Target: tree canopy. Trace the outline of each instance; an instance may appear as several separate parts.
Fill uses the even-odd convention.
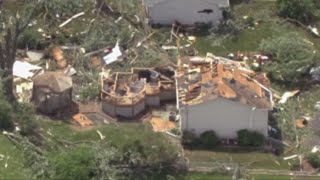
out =
[[[311,42],[308,41],[296,33],[288,33],[288,34],[281,36],[268,39],[262,41],[259,47],[259,50],[264,53],[272,56],[272,60],[264,66],[264,70],[268,73],[271,78],[275,80],[290,83],[297,83],[303,81],[303,76],[307,73],[308,69],[313,65],[316,59],[317,54]]]
[[[279,15],[286,18],[290,18],[298,20],[304,23],[307,23],[311,21],[314,15],[314,1],[312,0],[277,0],[277,6]]]

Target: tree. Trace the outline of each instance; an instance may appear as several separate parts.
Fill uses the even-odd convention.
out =
[[[307,23],[311,21],[314,15],[314,1],[312,0],[277,0],[277,4],[278,14],[283,17],[295,19],[304,23]]]
[[[303,77],[307,72],[309,68],[313,65],[317,56],[314,49],[313,45],[302,37],[297,33],[287,33],[287,34],[280,36],[264,40],[260,43],[259,50],[261,52],[272,56],[272,60],[266,64],[263,68],[273,80],[275,80],[292,84],[298,83],[304,80]]]
[[[33,5],[26,6],[24,10],[19,13],[19,12],[14,16],[9,13],[3,10],[0,15],[0,22],[4,23],[0,28],[0,68],[2,71],[2,78],[4,81],[5,94],[9,101],[15,101],[15,97],[13,91],[13,65],[15,61],[17,47],[20,36],[27,27],[29,23],[32,19],[34,15],[34,10],[37,5],[30,3]]]

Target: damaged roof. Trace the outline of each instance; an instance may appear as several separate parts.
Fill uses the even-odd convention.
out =
[[[34,83],[34,86],[44,87],[48,88],[52,91],[57,93],[62,92],[71,88],[72,88],[73,84],[72,83],[72,78],[68,76],[67,77],[64,73],[58,72],[49,72],[49,71],[37,76],[33,79]]]
[[[183,105],[190,105],[197,104],[220,97],[254,107],[264,109],[272,109],[272,94],[268,88],[269,86],[269,82],[266,76],[256,74],[252,71],[242,68],[235,62],[234,64],[230,61],[215,59],[206,57],[201,62],[201,58],[187,57],[183,57],[181,60],[181,66],[177,72],[177,77],[179,93],[179,102]],[[196,59],[196,61],[192,60]]]

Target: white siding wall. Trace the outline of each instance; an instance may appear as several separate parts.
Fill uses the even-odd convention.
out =
[[[133,116],[133,107],[131,106],[117,106],[116,109],[116,114],[120,116],[128,118],[132,118]]]
[[[116,116],[116,115],[115,111],[116,112],[115,108],[116,108],[114,104],[108,103],[102,100],[102,109],[104,112],[105,113],[111,116]]]
[[[208,130],[214,130],[220,138],[237,138],[237,131],[241,129],[245,129],[254,130],[259,132],[266,136],[267,136],[268,120],[268,110],[256,109],[243,104],[231,101],[226,99],[218,98],[218,99],[209,101],[201,104],[185,107],[180,108],[181,115],[182,130],[194,130],[198,134]]]
[[[133,109],[134,107],[133,117],[137,115],[145,110],[145,101],[141,101],[141,102],[134,106]]]
[[[176,100],[176,91],[174,90],[161,90],[160,93],[160,101],[165,101]]]
[[[197,22],[210,23],[214,25],[218,24],[219,20],[222,19],[222,12],[220,9],[218,4],[215,4],[206,0],[171,0],[169,1],[161,2],[151,7],[146,7],[149,14],[150,22],[153,24],[159,24],[170,25],[176,20],[181,23],[187,25],[192,25]],[[197,12],[205,9],[212,9],[214,12],[209,14],[205,13],[199,13]]]
[[[160,97],[158,96],[146,96],[146,105],[149,106],[156,107],[160,106]]]

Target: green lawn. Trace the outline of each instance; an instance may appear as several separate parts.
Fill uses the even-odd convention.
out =
[[[320,175],[319,177],[303,177],[287,176],[282,176],[266,175],[256,175],[254,176],[249,178],[249,180],[316,180],[320,179]]]
[[[86,141],[86,140],[99,141],[100,137],[96,130],[99,130],[104,136],[107,141],[121,149],[130,142],[132,143],[136,141],[139,141],[143,143],[151,143],[147,146],[156,146],[160,144],[167,143],[167,140],[162,133],[154,133],[151,126],[146,123],[124,123],[112,123],[98,127],[94,127],[89,129],[85,129],[71,126],[68,124],[60,121],[56,121],[40,120],[40,125],[43,132],[52,134],[53,137],[73,142]]]
[[[234,21],[241,25],[245,21],[243,17],[246,16],[252,17],[254,21],[258,23],[253,29],[243,29],[240,34],[235,37],[228,38],[222,41],[219,46],[214,46],[212,42],[215,39],[211,39],[206,36],[202,36],[198,37],[196,42],[193,46],[199,51],[200,55],[204,55],[208,52],[218,55],[224,56],[228,53],[232,52],[234,53],[238,51],[244,52],[248,52],[257,51],[258,47],[262,40],[268,38],[276,36],[280,36],[289,32],[296,32],[302,35],[308,41],[314,43],[315,47],[319,49],[320,47],[320,38],[316,38],[304,29],[300,27],[284,21],[276,15],[276,11],[275,2],[269,1],[260,1],[256,0],[251,2],[248,4],[240,4],[233,7],[234,17]]]
[[[220,174],[214,173],[188,173],[187,175],[180,179],[189,180],[232,180],[232,177],[229,175]]]
[[[234,163],[238,164],[247,168],[260,169],[275,169],[290,170],[290,166],[288,163],[289,161],[292,165],[296,163],[294,160],[288,161],[284,161],[281,157],[277,157],[271,154],[257,151],[253,151],[233,149],[220,148],[212,151],[196,150],[185,150],[186,155],[189,159],[192,166],[209,166],[214,164],[215,162]]]
[[[0,137],[0,154],[5,156],[1,161],[1,156],[0,159],[0,179],[28,179],[27,177],[28,173],[26,169],[23,166],[23,157],[22,152],[15,147],[5,136],[1,134]],[[7,168],[4,167],[7,162]]]

